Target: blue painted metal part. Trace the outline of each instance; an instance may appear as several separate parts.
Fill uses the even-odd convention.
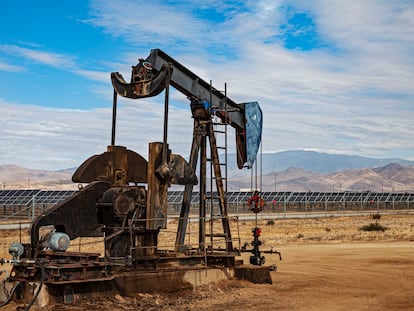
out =
[[[246,166],[251,169],[256,159],[259,148],[261,141],[263,118],[261,108],[257,102],[250,102],[245,104],[245,109],[246,131],[246,145],[247,159]]]

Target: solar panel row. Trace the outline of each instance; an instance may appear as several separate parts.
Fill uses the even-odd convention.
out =
[[[0,193],[0,204],[3,205],[27,205],[32,201],[33,197],[37,195],[41,190],[1,190]]]
[[[379,193],[375,192],[317,192],[292,192],[286,191],[284,192],[262,192],[260,196],[267,202],[305,203],[340,202],[414,202],[414,193],[384,192]],[[77,191],[71,190],[0,190],[0,205],[26,206],[33,203],[33,199],[38,204],[51,205],[55,204],[65,199]],[[241,203],[245,202],[252,196],[252,192],[227,192],[227,203]],[[181,204],[182,200],[183,191],[170,191],[168,195],[168,204]],[[199,203],[199,192],[193,192],[191,203]],[[214,191],[212,197],[218,196]]]
[[[292,203],[311,202],[368,202],[372,201],[385,202],[414,202],[414,193],[389,193],[361,192],[262,192],[261,197],[268,202],[288,202]],[[227,192],[227,199],[228,203],[234,203],[247,201],[252,196],[252,192]],[[174,199],[169,199],[169,203],[180,203],[181,201],[182,192],[175,192],[173,195]],[[199,200],[198,192],[193,194],[192,203],[197,203]],[[213,192],[213,197],[217,194]],[[170,192],[168,196],[172,196]]]
[[[0,190],[0,205],[12,205],[17,206],[21,205],[26,206],[33,203],[33,199],[37,204],[45,204],[50,205],[55,204],[60,201],[72,195],[75,191],[63,191],[55,190],[57,191],[45,190]]]

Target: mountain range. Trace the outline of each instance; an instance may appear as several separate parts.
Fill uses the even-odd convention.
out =
[[[291,168],[281,171],[263,175],[257,178],[253,177],[241,176],[229,179],[228,186],[228,190],[238,191],[243,188],[257,188],[263,191],[362,191],[385,192],[410,192],[414,191],[414,167],[401,165],[396,163],[391,163],[381,167],[371,168],[351,169],[333,173],[324,174],[307,171],[301,168]]]
[[[414,166],[414,161],[412,161],[396,158],[375,158],[353,155],[335,154],[321,153],[313,151],[293,150],[289,151],[286,151],[274,153],[263,153],[262,155],[258,154],[257,159],[258,164],[260,167],[260,160],[262,163],[262,174],[267,174],[272,172],[283,171],[290,168],[300,168],[307,171],[325,174],[338,172],[346,170],[354,169],[371,168],[384,166],[390,163],[396,163],[405,166]],[[236,154],[228,154],[228,167],[236,167]]]
[[[380,192],[385,191],[409,191],[414,191],[414,161],[399,159],[378,159],[358,156],[340,155],[297,150],[258,155],[258,168],[250,170],[236,170],[235,155],[228,154],[228,191],[235,191],[247,188],[258,188],[264,191],[372,191]],[[0,189],[30,189],[77,190],[77,184],[72,183],[71,177],[76,168],[71,168],[58,171],[35,170],[14,165],[0,165]]]

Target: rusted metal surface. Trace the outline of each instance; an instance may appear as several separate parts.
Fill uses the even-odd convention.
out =
[[[105,191],[110,188],[110,184],[105,181],[97,181],[90,184],[72,196],[56,205],[56,206],[48,210],[42,215],[35,219],[31,228],[31,253],[34,258],[39,246],[39,231],[42,226],[46,226],[53,225],[58,232],[66,232],[72,240],[81,236],[102,236],[102,231],[100,230],[101,224],[98,220],[96,209],[96,203]]]
[[[66,252],[42,251],[38,253],[37,261],[33,262],[29,261],[28,262],[22,261],[21,265],[15,265],[13,271],[13,280],[18,281],[36,281],[41,279],[48,284],[65,284],[78,283],[92,281],[104,281],[114,279],[111,275],[111,270],[109,264],[101,261],[98,253]],[[44,273],[43,277],[40,273]]]
[[[149,70],[144,67],[143,62],[140,62],[137,66],[133,66],[133,72],[132,79],[131,83],[127,83],[123,78],[122,75],[117,72],[111,73],[111,78],[113,86],[119,95],[130,98],[135,99],[156,96],[164,90],[165,85],[165,81],[168,74],[168,70],[167,66],[164,66],[154,75],[146,73],[141,73]]]
[[[163,163],[162,155],[163,145],[162,143],[149,143],[149,156],[148,189],[147,220],[147,224],[146,228],[152,230],[165,229],[167,221],[168,193],[170,174],[164,172],[156,171]]]
[[[193,185],[197,185],[198,179],[195,173],[195,169],[193,169],[191,165],[180,155],[176,154],[171,154],[169,158],[168,166],[169,166],[171,177],[171,184],[184,185],[190,184]]]
[[[147,162],[140,154],[121,146],[108,146],[107,151],[99,155],[92,156],[80,165],[72,177],[72,182],[83,183],[88,183],[99,180],[109,182],[112,184],[118,184],[125,185],[130,182],[134,183],[147,182]]]

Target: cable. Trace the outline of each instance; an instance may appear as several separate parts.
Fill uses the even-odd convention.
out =
[[[8,304],[9,303],[17,288],[18,287],[22,284],[20,282],[16,284],[15,284],[11,290],[10,293],[5,301],[0,303],[0,307],[2,307]]]
[[[28,311],[32,306],[38,297],[43,286],[45,279],[45,269],[42,263],[38,262],[37,263],[39,266],[41,271],[41,275],[40,284],[38,287],[36,292],[31,302],[26,307],[24,310],[24,311]]]

